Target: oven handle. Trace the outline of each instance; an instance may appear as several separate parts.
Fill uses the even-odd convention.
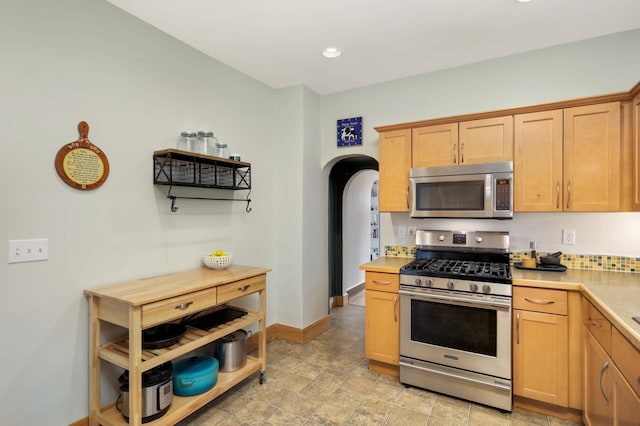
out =
[[[422,294],[400,290],[399,293],[414,298],[429,301],[434,301],[443,302],[451,304],[469,304],[477,306],[483,306],[501,308],[511,308],[511,301],[488,301],[464,298],[454,295],[448,295],[444,296],[432,294]]]
[[[466,377],[462,377],[458,375],[428,368],[421,366],[407,363],[400,361],[400,366],[415,368],[427,372],[445,376],[456,379],[470,382],[478,384],[495,388],[499,390],[507,392],[511,391],[510,386],[497,383],[491,383],[484,381]]]

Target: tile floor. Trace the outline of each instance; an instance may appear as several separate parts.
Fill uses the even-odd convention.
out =
[[[180,426],[198,425],[403,425],[576,425],[568,421],[519,409],[507,414],[490,408],[412,387],[405,388],[397,379],[368,370],[364,352],[364,307],[349,304],[331,311],[332,328],[315,339],[303,345],[277,340],[267,344],[267,382],[260,386],[257,373],[180,423]]]

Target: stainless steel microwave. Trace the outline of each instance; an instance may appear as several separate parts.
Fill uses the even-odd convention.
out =
[[[513,219],[513,162],[496,162],[492,163],[416,168],[410,170],[409,198],[410,204],[410,214],[412,218],[480,218]]]

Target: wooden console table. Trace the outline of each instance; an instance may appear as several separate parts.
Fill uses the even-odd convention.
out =
[[[258,357],[248,356],[246,365],[241,369],[228,373],[219,372],[216,385],[210,390],[202,394],[190,397],[173,396],[171,407],[162,417],[144,425],[175,424],[259,370],[261,384],[266,370],[266,274],[271,269],[237,265],[232,265],[225,270],[215,270],[204,267],[187,271],[131,281],[85,290],[89,300],[90,335],[89,340],[89,424],[94,425],[127,425],[127,421],[113,403],[101,408],[101,363],[105,361],[129,371],[129,425],[140,425],[142,421],[142,373],[201,347],[237,330],[257,322],[259,327]],[[153,326],[178,320],[189,315],[223,306],[234,300],[255,293],[259,294],[259,309],[255,311],[247,310],[247,315],[207,331],[187,326],[187,330],[177,343],[167,348],[142,349],[142,331]],[[128,337],[117,341],[101,343],[101,324],[105,321],[128,329]]]

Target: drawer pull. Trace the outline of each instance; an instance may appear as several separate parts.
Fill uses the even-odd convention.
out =
[[[591,327],[598,329],[602,328],[602,326],[600,322],[599,321],[595,321],[590,318],[589,317],[588,321]]]
[[[398,322],[397,314],[398,298],[399,297],[395,297],[394,302],[394,322]],[[640,378],[639,379],[640,381]]]
[[[393,284],[389,281],[384,281],[374,280],[372,282],[375,284],[386,285],[390,285]]]
[[[603,365],[600,372],[599,379],[599,386],[601,395],[607,406],[609,405],[609,401],[604,391],[602,383],[602,379],[605,372],[609,367],[609,361],[606,361]]]
[[[532,298],[525,297],[524,300],[531,303],[542,305],[547,305],[555,303],[555,301],[551,300],[546,300],[542,299]]]
[[[243,291],[243,292],[247,290],[250,286],[251,285],[244,285],[238,288],[239,291]]]
[[[188,307],[194,303],[191,301],[189,302],[180,304],[180,305],[175,306],[175,309],[184,310],[188,308],[190,308]]]

